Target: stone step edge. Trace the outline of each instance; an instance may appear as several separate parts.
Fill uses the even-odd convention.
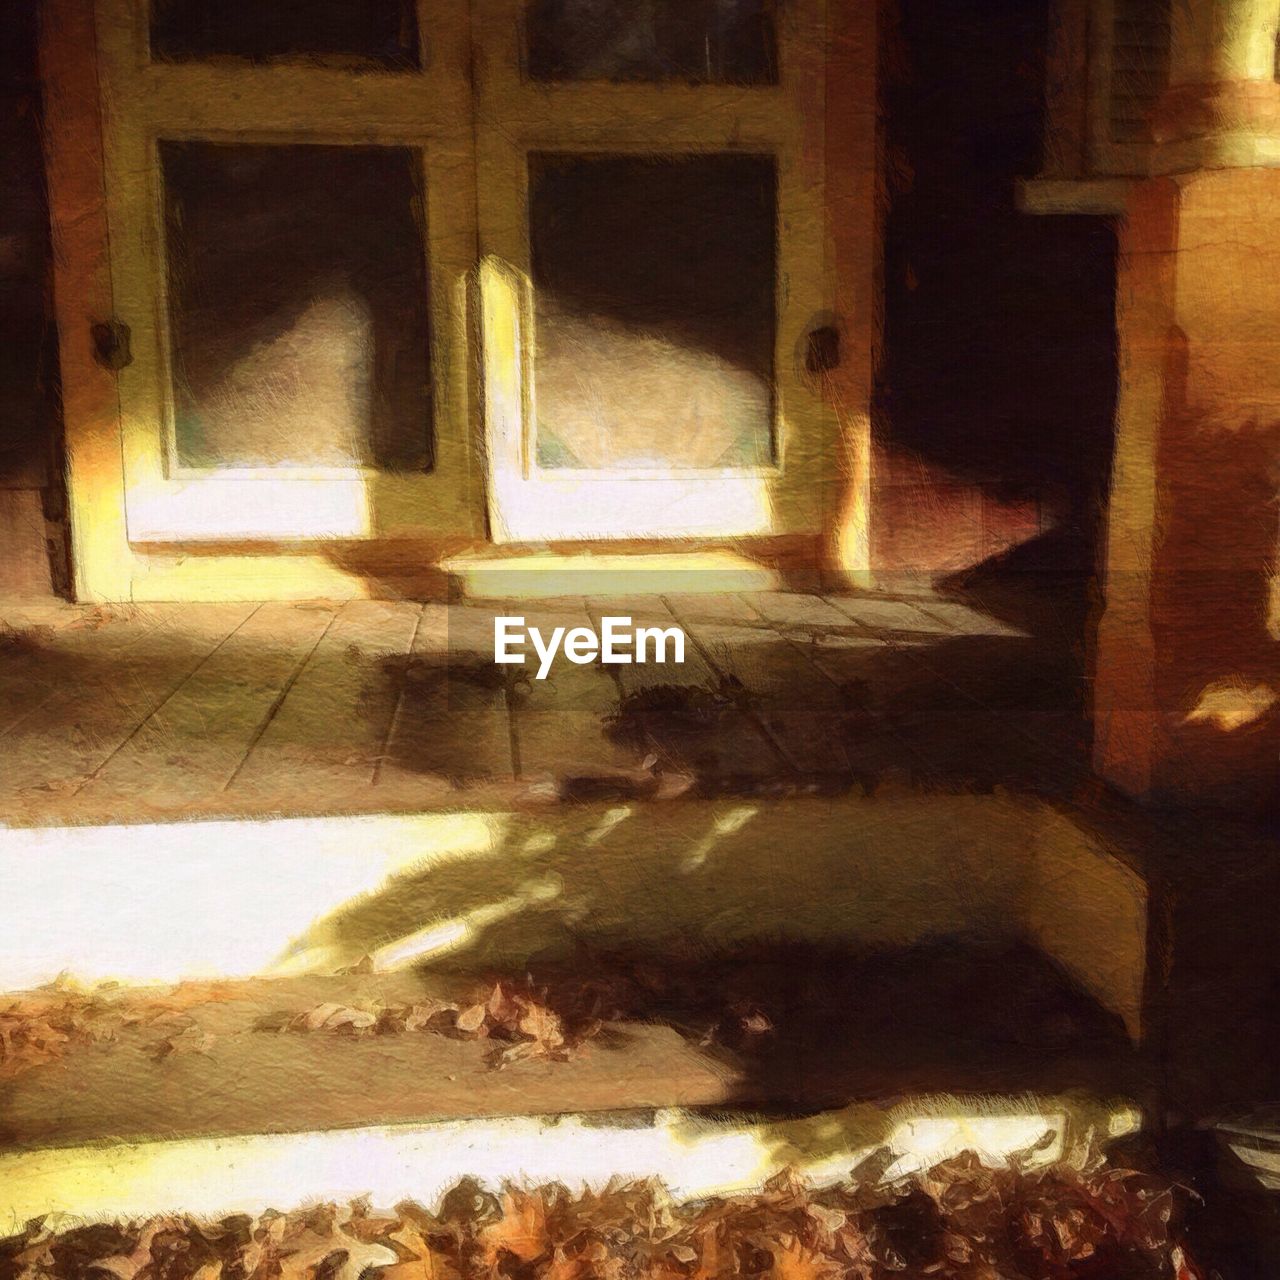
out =
[[[973,1099],[932,1097],[887,1104],[866,1104],[793,1120],[672,1110],[472,1120],[271,1135],[49,1148],[0,1156],[0,1223],[14,1227],[44,1214],[67,1215],[72,1221],[105,1221],[179,1212],[205,1218],[368,1196],[382,1207],[410,1198],[431,1206],[465,1175],[496,1187],[506,1181],[601,1186],[613,1178],[658,1178],[681,1200],[754,1190],[786,1166],[819,1183],[837,1181],[867,1157],[885,1152],[890,1176],[905,1175],[965,1150],[975,1150],[988,1162],[1004,1162],[1016,1155],[1046,1164],[1065,1157],[1081,1141],[1118,1138],[1137,1130],[1140,1114],[1131,1101],[1070,1097]]]

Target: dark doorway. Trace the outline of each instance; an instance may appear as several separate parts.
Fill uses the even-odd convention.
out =
[[[6,162],[0,168],[0,406],[0,594],[23,597],[44,596],[67,590],[57,377],[57,345],[52,314],[48,210],[42,162],[40,126],[41,95],[37,72],[35,0],[15,0],[5,8],[4,38],[0,42],[0,153]]]
[[[992,578],[1063,592],[1071,580],[1082,591],[1094,569],[1113,449],[1116,372],[1114,227],[1102,217],[1030,216],[1017,209],[1018,182],[1040,170],[1044,130],[1045,53],[1051,17],[1047,0],[899,0],[887,17],[882,56],[882,109],[889,198],[885,231],[885,349],[877,395],[880,563],[932,570],[968,590]],[[1087,610],[1076,608],[1071,626],[1083,626]]]

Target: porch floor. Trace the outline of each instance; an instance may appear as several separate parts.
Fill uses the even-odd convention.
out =
[[[1068,627],[1031,628],[934,594],[824,596],[779,592],[453,604],[394,601],[88,607],[58,604],[0,606],[0,818],[10,824],[143,821],[177,817],[420,811],[563,801],[873,790],[886,781],[930,790],[1063,792],[1086,775],[1081,677]],[[561,656],[544,682],[527,668],[493,664],[493,616],[521,613],[531,627],[598,625],[602,614],[630,614],[639,625],[683,626],[689,639],[684,665],[574,666]]]

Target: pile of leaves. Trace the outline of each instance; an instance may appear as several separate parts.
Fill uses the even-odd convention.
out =
[[[70,1044],[91,1043],[114,1034],[110,1024],[93,1016],[93,1011],[52,993],[7,999],[0,1009],[0,1080],[10,1079],[32,1068],[59,1059]]]
[[[6,997],[0,1003],[0,1080],[11,1079],[30,1069],[60,1059],[71,1048],[114,1040],[120,1029],[129,1024],[155,1021],[172,1013],[169,1009],[127,1009],[105,992],[85,992],[54,985],[41,991]]]
[[[189,983],[159,993],[133,991],[109,982],[87,989],[63,979],[32,992],[0,996],[0,1081],[11,1079],[29,1070],[59,1060],[75,1048],[114,1041],[126,1027],[154,1028],[157,1034],[150,1051],[157,1060],[176,1054],[208,1051],[215,1038],[202,1032],[191,1013],[225,993],[221,984]]]
[[[604,1022],[596,1018],[566,1019],[534,991],[520,991],[508,983],[496,982],[490,991],[479,993],[475,999],[457,1002],[434,998],[411,1004],[384,1005],[372,1002],[350,1005],[327,1001],[299,1014],[271,1016],[261,1021],[258,1029],[300,1032],[328,1032],[359,1037],[422,1032],[440,1034],[459,1039],[493,1041],[488,1057],[492,1067],[529,1059],[566,1061],[574,1049],[601,1031]]]
[[[383,1213],[362,1202],[202,1222],[183,1216],[60,1230],[40,1219],[0,1246],[0,1280],[414,1280],[845,1280],[1204,1280],[1177,1237],[1175,1187],[1145,1174],[1123,1169],[1055,1167],[1035,1172],[986,1166],[967,1153],[906,1181],[877,1185],[854,1180],[817,1191],[786,1171],[756,1194],[677,1205],[655,1182],[614,1184],[578,1195],[557,1184],[529,1189],[509,1185],[496,1195],[468,1180],[446,1194],[435,1213],[409,1201]]]

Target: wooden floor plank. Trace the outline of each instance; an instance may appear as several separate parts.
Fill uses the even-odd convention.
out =
[[[62,687],[66,669],[71,664],[75,638],[45,626],[7,626],[0,640],[0,739],[30,717]],[[140,638],[140,629],[134,628],[129,639],[130,645]]]
[[[404,787],[418,780],[452,788],[513,777],[512,734],[507,687],[509,672],[493,663],[493,616],[507,608],[429,603],[424,607],[405,675],[399,710],[378,776],[380,787]]]
[[[928,611],[921,607],[922,602],[851,595],[827,595],[825,600],[853,622],[874,632],[929,634],[946,634],[948,628]]]
[[[670,661],[670,651],[666,663],[653,662],[651,654],[648,662],[612,666],[608,669],[624,692],[632,692],[657,685],[688,684],[710,689],[716,686],[716,674],[694,647],[686,644],[684,663],[678,665]],[[586,600],[586,609],[597,630],[605,616],[629,618],[633,627],[675,628],[680,625],[664,600],[658,596],[639,596],[635,597],[591,597]]]
[[[736,592],[721,593],[673,593],[662,597],[668,608],[677,616],[691,622],[718,623],[730,623],[746,625],[762,624],[762,614],[750,604],[745,596]]]
[[[406,713],[406,700],[410,666],[426,617],[427,607],[425,603],[419,606],[403,663],[403,667],[395,680],[393,710],[387,724],[380,752],[375,760],[371,776],[371,784],[376,787],[381,784],[383,772],[387,765],[392,742],[396,737]]]
[[[241,764],[289,682],[312,651],[332,619],[333,613],[284,603],[264,604],[153,714],[131,740],[110,759],[84,789],[85,798],[132,798],[140,803],[180,812],[223,790]]]
[[[57,648],[50,662],[60,687],[6,735],[3,764],[0,768],[0,805],[36,791],[63,792],[78,790],[150,716],[258,606],[249,604],[181,606],[179,610],[157,609],[109,623],[65,648]]]
[[[1028,633],[982,610],[961,602],[931,598],[920,601],[921,611],[925,613],[947,634],[969,636],[1025,637]]]
[[[58,693],[102,663],[114,660],[160,627],[180,624],[180,616],[168,605],[142,612],[131,606],[87,607],[63,603],[40,606],[5,606],[0,613],[0,739]]]
[[[825,628],[849,630],[851,625],[849,617],[820,597],[806,594],[778,592],[745,593],[744,599],[766,619],[777,627],[785,629]]]
[[[953,788],[1069,776],[1078,761],[1072,721],[1079,678],[1061,654],[1028,637],[997,632],[967,613],[935,619],[927,599],[756,593],[445,605],[360,601],[344,605],[168,605],[0,610],[0,820],[122,821],[147,814],[366,811],[457,806],[460,786],[496,805],[522,801],[548,788],[562,800],[664,795],[695,787],[708,793],[892,775]],[[598,625],[603,615],[631,617],[634,625],[683,627],[690,640],[684,663],[607,666],[556,659],[548,681],[494,662],[493,618],[520,613],[535,627]]]
[[[762,592],[750,599],[835,687],[851,763],[856,771],[866,765],[911,771],[920,758],[914,723],[925,712],[914,704],[923,674],[934,678],[923,660],[929,646],[944,639],[934,626],[932,636],[916,628],[928,628],[928,622],[910,602],[832,597]],[[886,626],[890,622],[910,625],[910,629]]]
[[[526,657],[512,703],[515,725],[515,743],[523,779],[553,782],[559,794],[578,795],[613,785],[621,789],[643,781],[639,771],[644,754],[635,747],[617,742],[608,732],[608,721],[617,706],[618,688],[607,667],[597,662],[578,665],[560,653],[544,680],[537,679],[540,663],[531,643],[525,645]],[[520,608],[527,627],[537,627],[548,643],[557,626],[567,634],[575,628],[594,628],[594,622],[583,600]]]
[[[771,627],[739,623],[693,621],[682,613],[679,601],[671,605],[706,659],[723,678],[737,681],[748,693],[746,708],[792,769],[803,777],[834,778],[848,774],[833,738],[839,712],[825,681],[815,678],[814,668],[789,641]]]
[[[864,777],[898,776],[910,784],[949,789],[987,790],[996,785],[1014,786],[1068,784],[1082,769],[1070,709],[1070,693],[1059,662],[1018,632],[987,624],[964,617],[970,631],[958,631],[933,619],[921,624],[908,614],[876,612],[874,627],[861,599],[833,596],[827,601],[869,636],[879,636],[879,646],[858,646],[856,638],[833,631],[812,636],[805,652],[838,687],[846,712],[843,737],[852,765]],[[932,601],[918,600],[922,612],[936,608]]]
[[[739,700],[739,690],[723,687],[721,676],[692,641],[686,643],[684,664],[649,662],[609,667],[618,685],[623,715],[619,737],[641,751],[655,755],[661,768],[690,775],[706,789],[733,789],[740,783],[749,785],[790,776],[791,767]],[[604,616],[629,617],[634,627],[681,627],[663,598],[650,596],[631,598],[590,598],[586,606],[598,628]],[[651,707],[645,694],[659,686],[683,686],[687,693],[686,707],[695,709],[692,717],[679,707],[667,712]]]
[[[357,600],[343,605],[230,783],[228,791],[281,797],[329,794],[337,799],[370,787],[394,711],[407,651],[418,620],[419,606],[404,602]]]

